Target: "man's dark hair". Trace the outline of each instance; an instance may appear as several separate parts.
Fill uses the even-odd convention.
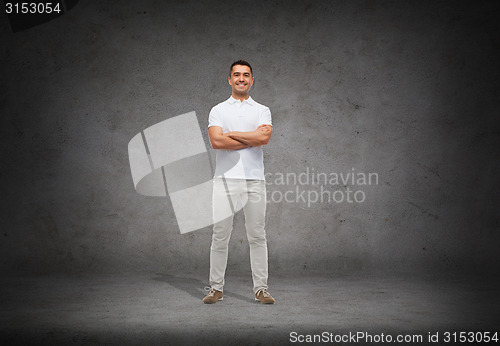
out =
[[[229,73],[229,76],[231,76],[232,69],[235,65],[239,65],[248,66],[250,69],[252,76],[253,74],[252,68],[251,66],[247,61],[243,60],[238,60],[234,62],[231,65]]]

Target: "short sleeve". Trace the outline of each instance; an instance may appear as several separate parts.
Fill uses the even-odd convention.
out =
[[[264,107],[264,108],[260,114],[259,125],[267,124],[272,126],[272,122],[270,109],[268,107]]]
[[[209,114],[209,118],[208,127],[215,126],[223,127],[221,119],[218,111],[216,107],[213,107],[210,112]]]

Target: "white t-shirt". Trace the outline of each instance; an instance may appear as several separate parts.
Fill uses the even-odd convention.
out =
[[[213,107],[209,115],[209,122],[208,127],[214,126],[218,126],[222,128],[223,133],[234,131],[246,132],[255,131],[259,125],[268,124],[272,126],[271,115],[269,108],[256,102],[250,97],[242,102],[231,97],[229,99]],[[265,180],[264,175],[263,153],[262,146],[257,147],[251,147],[238,150],[217,150],[216,157],[216,167],[214,177],[220,177],[242,179],[250,179]]]

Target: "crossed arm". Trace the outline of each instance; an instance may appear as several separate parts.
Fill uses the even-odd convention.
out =
[[[237,150],[249,147],[253,147],[265,145],[268,143],[272,133],[272,125],[264,124],[258,127],[255,131],[245,132],[231,132],[223,133],[221,127],[217,126],[211,126],[208,130],[210,141],[212,145],[212,148],[216,149]]]

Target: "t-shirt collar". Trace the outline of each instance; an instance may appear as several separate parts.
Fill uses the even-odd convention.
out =
[[[248,103],[250,105],[254,105],[255,103],[255,101],[250,97],[252,96],[249,96],[249,98],[240,103]],[[232,104],[236,102],[240,102],[240,101],[232,97],[232,94],[228,100],[231,104]]]

